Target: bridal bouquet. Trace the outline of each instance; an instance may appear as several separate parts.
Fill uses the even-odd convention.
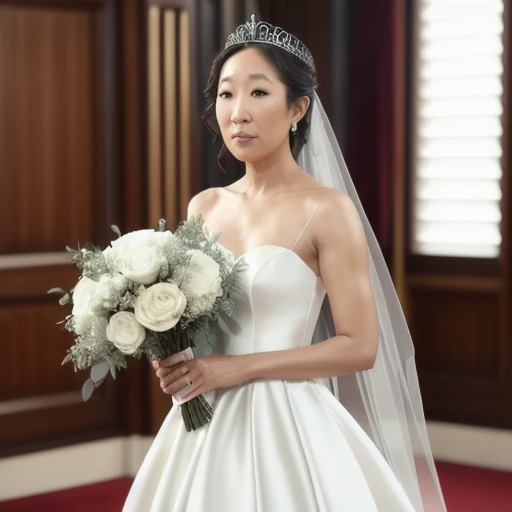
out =
[[[219,235],[209,238],[204,234],[202,218],[198,216],[182,224],[174,234],[166,228],[164,219],[160,221],[158,231],[148,229],[128,233],[122,236],[117,227],[112,227],[119,237],[103,250],[89,242],[77,250],[66,248],[82,274],[76,286],[69,292],[57,287],[48,292],[61,294],[60,305],[72,304],[72,312],[65,320],[65,328],[76,337],[63,362],[73,362],[75,370],[91,368],[91,377],[85,383],[82,390],[84,401],[89,399],[93,392],[105,379],[109,371],[115,379],[117,369],[126,368],[128,355],[138,358],[146,354],[151,360],[160,360],[182,351],[187,359],[193,358],[194,335],[200,331],[208,332],[220,315],[232,315],[234,307],[232,295],[239,285],[243,264],[217,242]],[[195,430],[209,422],[212,415],[212,408],[202,395],[180,405],[187,431]]]

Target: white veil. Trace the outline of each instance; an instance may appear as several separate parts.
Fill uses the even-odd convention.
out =
[[[414,358],[414,348],[396,292],[380,248],[360,202],[332,128],[318,97],[315,93],[312,109],[310,130],[307,142],[300,152],[298,162],[301,167],[321,183],[347,193],[355,204],[364,227],[369,248],[372,283],[379,317],[379,349],[374,369],[332,379],[333,392],[350,413],[373,440],[393,470],[417,512],[442,512],[446,510],[431,452],[426,427]],[[315,331],[315,343],[336,335],[327,297]]]

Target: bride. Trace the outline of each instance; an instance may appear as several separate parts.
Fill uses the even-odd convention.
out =
[[[221,232],[220,244],[245,262],[244,282],[232,317],[219,322],[215,352],[185,362],[177,355],[154,364],[163,391],[169,395],[186,394],[183,401],[205,393],[215,409],[210,425],[186,433],[177,404],[167,416],[135,480],[124,507],[124,512],[360,512],[445,511],[444,505],[427,438],[410,337],[381,254],[355,192],[331,128],[316,93],[314,60],[306,47],[291,34],[253,19],[236,29],[213,64],[206,93],[209,105],[204,117],[209,127],[224,140],[224,149],[246,165],[246,175],[228,187],[203,191],[190,201],[189,216],[201,214],[210,233]]]

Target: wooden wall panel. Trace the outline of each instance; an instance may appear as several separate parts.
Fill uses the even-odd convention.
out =
[[[62,369],[60,364],[70,343],[70,334],[55,325],[63,318],[63,311],[60,306],[37,298],[33,300],[13,301],[9,304],[4,304],[0,312],[0,332],[6,334],[7,342],[3,347],[5,359],[17,363],[8,366],[0,374],[0,401],[75,390],[79,390],[84,377],[73,372],[72,365],[67,365]]]
[[[161,215],[169,216],[172,225],[182,219],[190,196],[198,190],[199,138],[191,135],[201,127],[199,101],[204,84],[197,83],[198,56],[212,51],[211,44],[197,37],[200,24],[214,34],[211,14],[218,7],[215,0],[202,1],[200,10],[196,0],[155,1],[133,0],[0,0],[0,73],[13,79],[0,81],[0,323],[3,353],[12,365],[0,376],[0,456],[125,433],[155,433],[171,405],[169,397],[160,391],[156,377],[145,361],[129,361],[129,371],[121,373],[116,383],[109,379],[85,405],[81,402],[80,389],[87,372],[74,373],[72,366],[59,366],[73,338],[54,323],[67,314],[45,290],[58,285],[69,290],[79,274],[62,248],[90,239],[102,245],[110,239],[110,224],[117,223],[123,231],[152,226]],[[154,4],[162,30],[156,47],[161,56],[155,68],[162,82],[153,115],[163,118],[156,139],[161,157],[156,189],[150,178],[150,103],[148,11]],[[151,212],[161,195],[163,202],[151,219]]]
[[[444,291],[419,289],[413,293],[412,309],[410,310],[417,356],[420,362],[420,369],[428,372],[449,373],[455,376],[462,376],[495,380],[499,378],[500,334],[499,311],[499,298],[495,293],[471,292],[461,292],[454,290]]]
[[[0,456],[122,432],[125,420],[124,404],[121,398],[124,382],[107,382],[88,403],[83,404],[80,391],[87,372],[74,373],[72,365],[60,366],[73,338],[56,323],[68,314],[46,291],[55,285],[71,289],[79,273],[63,248],[90,240],[100,244],[106,241],[110,223],[122,218],[118,206],[122,188],[116,168],[118,151],[116,134],[120,121],[116,116],[117,87],[116,38],[116,1],[41,1],[0,2],[0,72],[3,84],[0,90],[0,132],[2,149],[0,171],[0,331],[2,335],[2,359],[8,362],[0,374]]]
[[[105,386],[99,389],[89,403],[83,404],[80,389],[86,377],[84,372],[75,373],[72,365],[61,366],[61,361],[72,340],[70,335],[55,324],[65,316],[65,309],[57,305],[54,297],[48,297],[44,292],[57,282],[69,289],[77,276],[77,271],[73,266],[0,268],[0,331],[2,335],[2,360],[8,361],[0,375],[0,456],[106,436],[120,431],[124,406],[120,398],[124,382],[107,382]]]
[[[501,306],[503,299],[503,283],[497,278],[467,276],[463,277],[409,275],[408,317],[416,351],[416,358],[426,415],[431,419],[504,427],[507,423],[507,368],[509,364],[508,350],[504,340],[503,324],[501,316]]]
[[[94,237],[95,212],[100,208],[98,192],[97,143],[95,136],[98,126],[97,92],[93,78],[99,65],[94,50],[98,32],[98,15],[90,10],[31,9],[0,7],[0,15],[4,29],[0,49],[0,60],[8,88],[0,98],[2,115],[0,119],[6,152],[2,160],[0,218],[11,220],[0,224],[0,253],[13,253],[59,251],[67,244]]]
[[[507,368],[509,364],[508,350],[505,343],[501,311],[504,289],[501,279],[488,277],[431,275],[410,275],[408,281],[409,286],[408,303],[409,322],[416,350],[416,358],[426,415],[431,419],[504,427],[507,423]]]

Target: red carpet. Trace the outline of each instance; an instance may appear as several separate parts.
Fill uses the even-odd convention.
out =
[[[439,475],[446,501],[448,512],[512,512],[512,472],[504,472],[444,463],[437,463]],[[97,484],[4,502],[0,502],[0,512],[120,512],[126,495],[131,484],[131,478],[122,478]]]
[[[132,482],[130,477],[113,480],[75,488],[10,501],[0,502],[0,512],[120,512]]]
[[[437,468],[447,507],[448,512],[512,512],[512,472],[499,471],[446,463],[436,463]]]

